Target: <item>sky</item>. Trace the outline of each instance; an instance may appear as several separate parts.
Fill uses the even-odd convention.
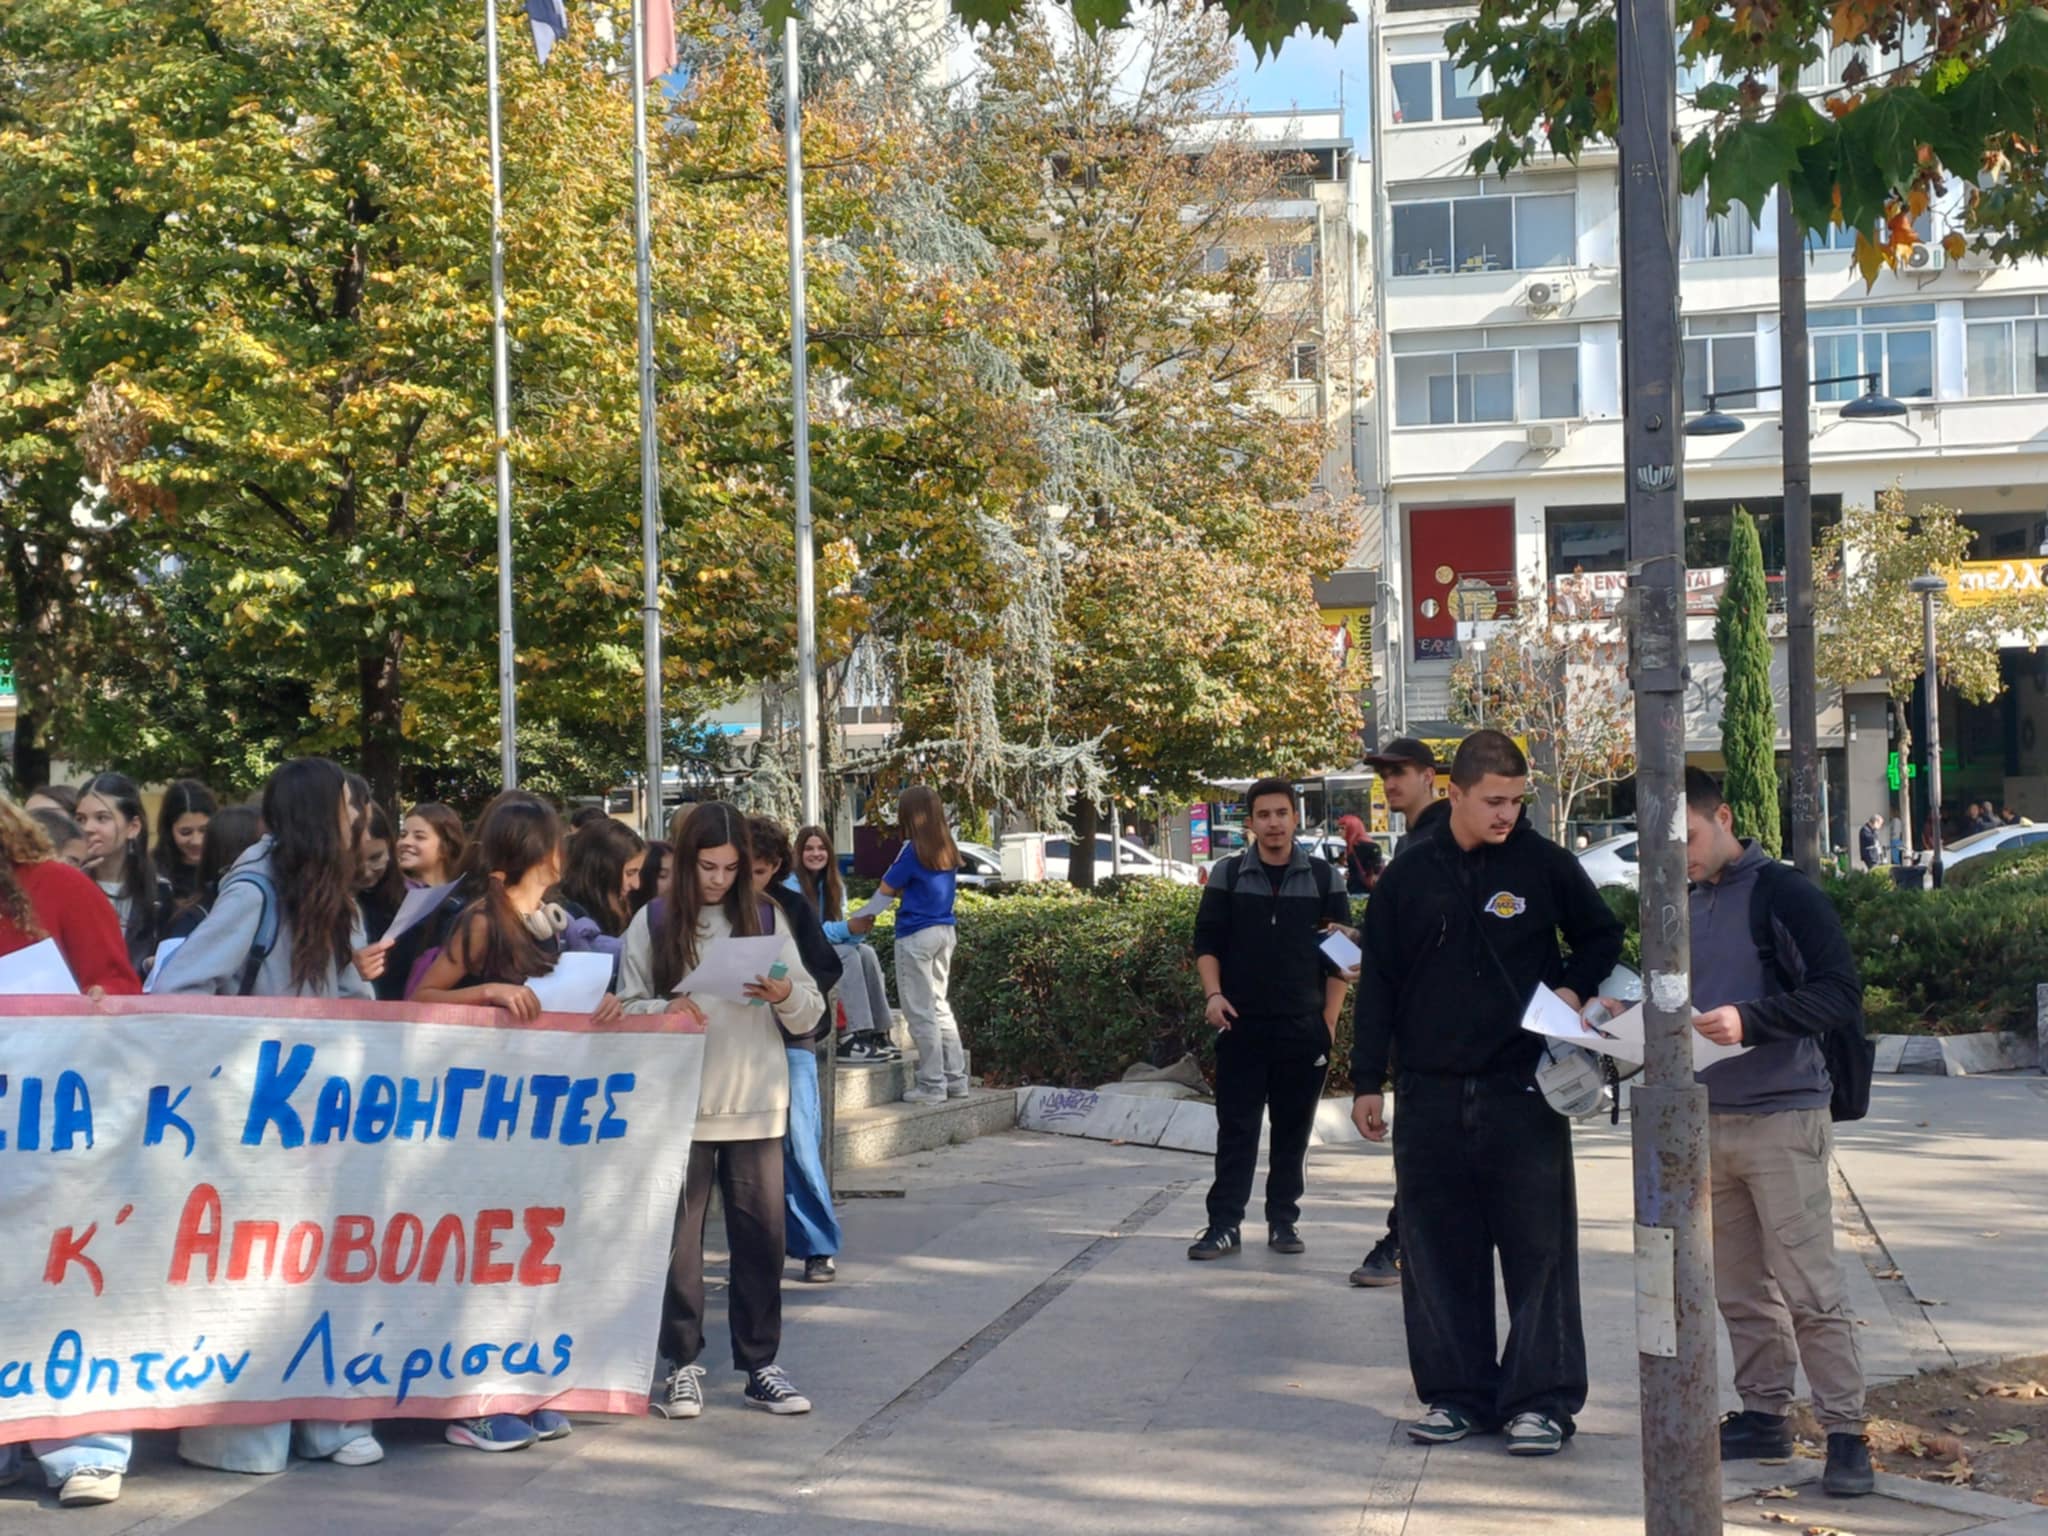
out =
[[[1366,49],[1366,29],[1363,23],[1353,23],[1336,44],[1319,35],[1299,34],[1283,45],[1278,54],[1259,65],[1247,45],[1239,44],[1238,84],[1251,110],[1328,108],[1337,105],[1341,80],[1345,101],[1347,130],[1362,157],[1367,149],[1366,82],[1370,72]]]

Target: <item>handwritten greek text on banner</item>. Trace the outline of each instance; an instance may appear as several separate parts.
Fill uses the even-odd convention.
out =
[[[558,1014],[521,1026],[496,1009],[300,1000],[148,997],[108,1000],[0,997],[0,1442],[103,1430],[303,1418],[456,1417],[548,1407],[587,1412],[644,1412],[672,1228],[697,1102],[703,1042],[656,1014],[601,1027]]]

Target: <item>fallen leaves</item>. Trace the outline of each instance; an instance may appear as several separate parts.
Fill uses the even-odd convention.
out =
[[[2048,1489],[2038,1490],[2033,1496],[2032,1502],[2037,1505],[2048,1506]]]
[[[1876,1272],[1874,1278],[1881,1281],[1899,1281],[1904,1279],[1903,1272],[1895,1266]]]
[[[1789,1486],[1782,1485],[1760,1490],[1755,1497],[1760,1500],[1792,1500],[1799,1497],[1797,1490]]]
[[[1974,1479],[1975,1470],[1967,1460],[1960,1458],[1950,1463],[1939,1472],[1933,1475],[1933,1480],[1957,1487],[1966,1486]]]
[[[1975,1384],[1983,1395],[1994,1397],[2027,1400],[2048,1397],[2048,1387],[2036,1380],[2030,1379],[2024,1382],[1989,1381],[1979,1380]]]
[[[1781,1512],[1770,1510],[1763,1510],[1760,1517],[1768,1522],[1790,1525],[1796,1525],[1800,1523],[1799,1517]]]
[[[1994,1432],[1989,1437],[1989,1442],[1994,1445],[2007,1446],[2015,1446],[2027,1443],[2032,1438],[2025,1428],[2011,1427]]]

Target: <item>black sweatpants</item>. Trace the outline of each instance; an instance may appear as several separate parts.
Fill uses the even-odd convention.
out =
[[[1425,1406],[1453,1406],[1483,1426],[1498,1427],[1521,1412],[1543,1412],[1570,1431],[1587,1395],[1587,1365],[1580,1305],[1575,1189],[1569,1121],[1552,1110],[1531,1083],[1506,1077],[1463,1078],[1404,1074],[1397,1083],[1393,1129],[1395,1168],[1401,1208],[1404,1318],[1416,1395]],[[1498,1252],[1511,1326],[1505,1353],[1496,1356],[1494,1257]]]
[[[1210,1225],[1235,1228],[1241,1225],[1253,1183],[1262,1115],[1270,1115],[1271,1131],[1265,1211],[1267,1222],[1298,1222],[1305,1156],[1328,1069],[1330,1042],[1327,1027],[1320,1016],[1269,1029],[1266,1021],[1240,1020],[1217,1036],[1216,1107],[1218,1132],[1214,1179],[1207,1202]]]
[[[781,1283],[785,1259],[785,1200],[782,1139],[692,1143],[683,1196],[680,1202],[662,1318],[663,1352],[678,1365],[695,1364],[705,1345],[704,1237],[713,1178],[721,1194],[730,1256],[728,1307],[733,1363],[738,1370],[751,1371],[775,1362],[779,1350],[782,1312]]]

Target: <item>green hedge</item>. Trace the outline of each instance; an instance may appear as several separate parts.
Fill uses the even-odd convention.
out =
[[[1102,882],[1093,897],[1063,883],[1037,886],[995,897],[962,892],[956,910],[959,933],[951,974],[950,999],[977,1072],[996,1082],[1090,1087],[1117,1078],[1135,1061],[1164,1065],[1192,1050],[1208,1072],[1213,1067],[1214,1031],[1208,1026],[1191,943],[1200,890],[1147,878],[1129,877]],[[1349,1091],[1343,1068],[1350,1051],[1350,1010],[1346,1006],[1333,1053],[1332,1091]],[[878,921],[873,938],[894,988],[892,935],[886,919]]]

